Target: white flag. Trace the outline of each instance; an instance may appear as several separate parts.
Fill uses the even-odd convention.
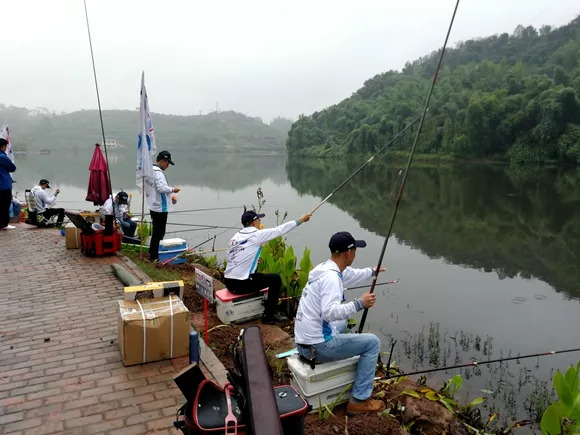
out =
[[[142,186],[143,178],[149,178],[154,177],[153,165],[153,156],[157,153],[153,125],[149,108],[147,95],[144,80],[144,71],[142,74],[140,103],[139,124],[139,130],[137,150],[137,160],[136,181],[137,185],[141,190]]]
[[[8,144],[6,149],[6,153],[12,162],[15,163],[15,160],[13,151],[12,146],[9,129],[9,126],[5,123],[0,131],[0,138],[3,138],[7,140]]]

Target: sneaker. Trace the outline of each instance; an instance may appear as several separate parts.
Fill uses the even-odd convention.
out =
[[[385,403],[381,400],[376,400],[370,398],[361,403],[355,403],[349,402],[347,406],[347,415],[351,416],[354,415],[363,413],[382,412],[385,408]]]
[[[12,225],[7,225],[6,227],[2,228],[0,228],[0,229],[4,230],[8,230],[15,229],[16,227]]]
[[[271,316],[262,315],[262,323],[267,324],[283,323],[288,321],[288,318],[282,315],[278,314],[275,314]]]

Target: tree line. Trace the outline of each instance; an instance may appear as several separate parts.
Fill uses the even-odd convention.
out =
[[[511,35],[506,33],[461,42],[447,52],[420,138],[418,152],[460,158],[496,159],[522,163],[534,163],[552,161],[580,164],[580,15],[566,25],[556,28],[545,26],[539,28],[518,26]],[[308,116],[301,116],[292,126],[286,144],[288,153],[324,157],[355,153],[372,153],[400,132],[420,114],[441,51],[406,64],[401,72],[391,70],[367,80],[362,88],[344,101]],[[416,130],[414,126],[393,143],[393,150],[408,150]]]

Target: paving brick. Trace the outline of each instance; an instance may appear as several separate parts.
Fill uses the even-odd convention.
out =
[[[65,403],[64,406],[64,410],[68,410],[85,407],[86,406],[93,405],[99,402],[99,397],[95,396],[91,396],[93,397],[89,397]]]
[[[4,425],[10,423],[21,420],[24,418],[24,412],[17,412],[19,413],[15,413],[6,415],[0,415],[0,428]]]
[[[104,416],[106,420],[122,418],[134,415],[139,413],[139,407],[134,405],[129,407],[119,408],[105,412]]]
[[[49,405],[36,407],[26,412],[26,418],[31,418],[38,417],[49,414],[59,412],[63,409],[63,403],[56,403]]]
[[[146,432],[146,426],[143,424],[139,424],[137,425],[130,426],[122,429],[116,429],[109,432],[108,435],[136,435],[145,434]]]
[[[176,401],[175,398],[165,398],[167,399],[157,400],[142,404],[140,407],[142,411],[148,411],[160,409],[171,406],[176,405]]]
[[[137,396],[130,397],[123,399],[121,399],[121,406],[127,406],[145,403],[148,402],[155,400],[154,395],[149,393]]]
[[[98,414],[89,416],[85,417],[75,418],[65,421],[65,428],[70,429],[79,427],[96,423],[102,421],[102,415]],[[80,411],[79,414],[80,416]]]
[[[24,429],[37,428],[42,424],[42,420],[39,418],[32,419],[28,419],[19,421],[18,422],[10,423],[2,427],[3,431],[8,434],[9,433]],[[43,432],[38,432],[41,433]]]
[[[173,420],[167,417],[166,417],[150,421],[146,423],[148,432],[152,432],[159,433],[159,432],[173,427]]]
[[[147,381],[144,379],[135,379],[137,380],[127,381],[128,382],[115,383],[114,386],[115,391],[120,391],[122,390],[129,389],[137,387],[141,387],[147,385]]]
[[[110,402],[100,403],[91,406],[80,408],[81,412],[83,416],[87,416],[95,414],[99,414],[103,415],[107,411],[117,409],[119,406],[119,402],[115,401],[108,401]]]

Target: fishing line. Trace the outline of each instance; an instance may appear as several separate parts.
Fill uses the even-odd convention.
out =
[[[449,37],[460,1],[461,0],[457,0],[441,52],[440,56],[425,103],[421,119],[413,143],[399,190],[397,198],[390,222],[389,229],[382,248],[373,278],[373,281],[369,293],[373,294],[376,281],[380,272],[381,266],[389,239],[391,235],[393,226],[401,200],[410,167],[415,151],[419,136],[420,135],[433,91],[442,62]],[[358,331],[360,334],[363,330],[365,321],[368,314],[368,308],[365,308],[361,320]]]
[[[93,51],[92,40],[90,30],[88,12],[86,2],[86,0],[84,0],[84,4],[86,21],[89,41],[93,71],[96,91],[100,121],[102,135],[103,145],[105,152],[105,156],[107,164],[108,186],[111,196],[113,191],[112,188],[110,172],[110,167],[108,159],[107,147],[106,144],[104,126],[101,107],[100,97],[98,84],[95,63]],[[113,208],[114,206],[114,200],[113,202]]]
[[[552,351],[518,356],[502,358],[478,362],[476,361],[444,367],[418,371],[393,375],[387,374],[383,376],[375,377],[374,380],[398,378],[401,377],[440,371],[444,371],[454,369],[468,367],[472,367],[505,361],[525,359],[530,358],[543,356],[560,354],[580,351],[580,348],[575,348],[573,349],[569,349],[557,351]]]

